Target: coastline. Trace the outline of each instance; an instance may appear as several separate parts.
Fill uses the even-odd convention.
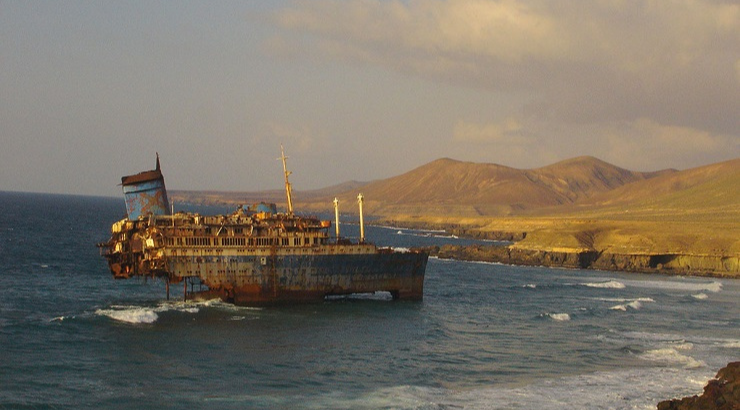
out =
[[[740,362],[730,362],[725,368],[720,369],[714,379],[710,379],[705,386],[702,394],[683,398],[666,400],[658,403],[657,410],[708,410],[712,409],[721,410],[732,410],[740,408]]]
[[[672,275],[696,276],[739,279],[740,275],[737,268],[740,263],[740,258],[706,255],[656,254],[618,254],[588,250],[566,249],[545,250],[518,248],[514,246],[480,245],[445,245],[422,248],[433,256],[443,259],[451,259],[528,266],[539,266],[576,269],[587,269],[641,273],[654,273]]]
[[[529,219],[490,220],[486,225],[480,221],[460,220],[456,224],[438,220],[396,218],[383,220],[384,224],[407,228],[422,229],[441,229],[449,234],[472,239],[512,241],[510,246],[480,244],[467,246],[449,245],[425,248],[431,255],[444,259],[451,259],[498,263],[527,266],[536,266],[689,276],[696,276],[740,279],[740,252],[734,251],[739,242],[732,229],[710,236],[706,232],[685,224],[644,224],[636,228],[636,223],[626,224],[620,221],[589,221]]]

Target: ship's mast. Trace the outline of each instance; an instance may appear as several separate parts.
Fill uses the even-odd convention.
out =
[[[293,216],[292,192],[291,184],[289,182],[289,176],[291,172],[287,170],[286,160],[287,158],[284,154],[283,144],[281,144],[281,158],[284,170],[285,180],[285,185],[287,201],[288,214]]]

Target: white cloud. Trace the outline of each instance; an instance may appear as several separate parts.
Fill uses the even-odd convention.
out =
[[[284,41],[300,43],[304,55],[323,56],[364,65],[373,65],[435,81],[441,81],[489,91],[527,93],[533,96],[526,108],[534,115],[552,115],[556,121],[608,123],[643,118],[722,133],[736,133],[740,126],[740,85],[737,62],[740,57],[740,3],[708,0],[564,1],[411,0],[407,2],[364,0],[315,0],[295,3],[276,12],[274,19]]]
[[[615,124],[605,131],[603,137],[607,140],[609,149],[602,157],[606,160],[633,169],[653,170],[668,167],[672,162],[676,168],[685,169],[711,162],[710,158],[730,159],[735,155],[740,154],[740,138],[727,135],[715,134],[705,131],[681,126],[661,124],[645,117],[631,122]],[[650,168],[644,168],[644,164],[655,164]]]
[[[507,144],[522,144],[528,142],[528,139],[522,134],[523,130],[521,123],[516,119],[512,118],[508,118],[498,123],[488,123],[482,124],[463,121],[459,121],[455,126],[453,133],[453,140],[457,142],[467,142],[482,143],[491,142]]]

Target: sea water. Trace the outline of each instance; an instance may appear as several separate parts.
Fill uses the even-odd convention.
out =
[[[393,301],[385,294],[341,298],[314,304],[261,308],[238,307],[217,301],[182,302],[173,288],[171,301],[166,300],[162,281],[114,281],[94,244],[108,240],[110,225],[125,215],[123,199],[12,193],[0,193],[0,408],[199,409],[517,409],[654,409],[659,400],[700,393],[705,382],[728,362],[740,359],[740,281],[531,267],[429,259],[423,302]],[[381,245],[404,247],[471,242],[438,233],[391,228],[366,227],[367,239]],[[357,225],[342,224],[343,235],[356,235]]]

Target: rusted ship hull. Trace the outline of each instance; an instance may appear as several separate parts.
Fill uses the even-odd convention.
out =
[[[197,273],[196,277],[209,288],[199,296],[214,296],[226,301],[241,305],[266,304],[272,303],[323,300],[328,296],[387,291],[394,299],[421,300],[423,296],[424,273],[427,261],[426,255],[419,253],[379,253],[363,255],[318,255],[302,256],[298,255],[267,257],[256,256],[232,258],[217,257],[207,258],[208,262],[199,263],[188,257],[179,258],[171,261],[172,271]],[[175,280],[192,276],[179,277],[173,274]]]
[[[184,296],[219,297],[225,301],[243,305],[321,300],[328,296],[387,291],[396,299],[420,300],[423,296],[423,286],[428,253],[417,251],[400,252],[387,248],[379,248],[364,240],[362,220],[362,195],[358,196],[360,207],[360,240],[355,243],[339,236],[338,225],[334,238],[327,234],[332,222],[293,214],[288,174],[284,153],[282,157],[286,179],[287,213],[278,213],[275,204],[259,204],[245,209],[241,206],[231,215],[202,216],[196,213],[170,213],[158,156],[155,170],[121,178],[126,199],[127,218],[112,224],[110,240],[99,245],[114,278],[148,277],[161,278],[166,282],[168,298],[170,293],[170,284],[183,283]],[[338,223],[337,201],[335,200],[336,219]]]
[[[115,278],[124,279],[137,276],[161,278],[169,284],[184,283],[186,297],[217,298],[240,305],[252,305],[289,302],[321,301],[328,296],[380,292],[389,292],[394,299],[421,300],[428,254],[421,252],[396,252],[369,244],[329,244],[315,247],[275,248],[228,248],[146,247],[147,240],[143,238],[122,252],[105,254]],[[129,237],[139,236],[130,232]]]

